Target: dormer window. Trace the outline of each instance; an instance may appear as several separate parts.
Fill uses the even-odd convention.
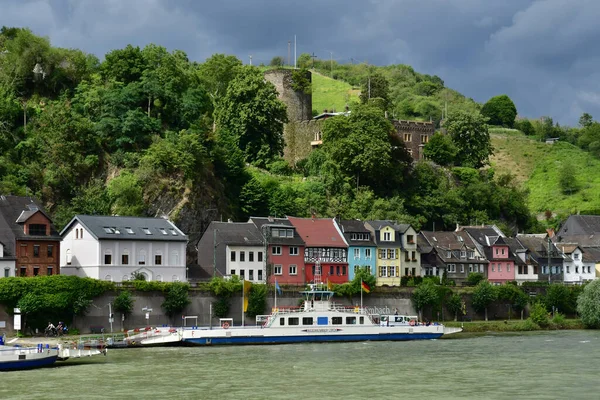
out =
[[[451,251],[447,251],[446,256],[446,258],[450,258],[452,257],[452,253]]]
[[[109,234],[113,234],[114,233],[112,228],[108,227],[104,227],[103,230],[104,228],[105,233]]]
[[[159,228],[159,229],[163,235],[168,235],[168,234],[166,230],[167,229],[161,228]]]
[[[173,236],[177,236],[177,233],[175,229],[171,228],[170,227],[170,231]]]
[[[384,232],[383,235],[383,241],[391,241],[391,233],[389,232]]]
[[[128,234],[134,234],[134,232],[131,227],[126,227],[125,229]]]
[[[142,228],[143,232],[147,235],[151,235],[152,234],[150,230],[148,229],[150,228]]]
[[[461,251],[460,253],[460,257],[462,258],[466,258],[466,251]]]
[[[46,224],[29,224],[29,235],[36,236],[46,236],[46,232],[47,226]]]

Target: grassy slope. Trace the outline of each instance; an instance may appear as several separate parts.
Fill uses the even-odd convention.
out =
[[[336,111],[343,111],[346,105],[358,101],[359,90],[352,90],[352,86],[345,82],[332,79],[315,72],[313,72],[312,77],[313,88],[312,103],[313,110],[320,114],[325,109],[331,110],[332,108]]]
[[[522,183],[530,190],[529,205],[532,212],[539,213],[549,210],[558,213],[598,213],[600,209],[600,160],[574,146],[567,143],[557,143],[553,145],[548,145],[527,137],[520,133],[499,133],[495,130],[491,130],[491,135],[496,154],[492,158],[492,165],[498,173],[511,173],[517,176],[518,181]],[[566,163],[572,163],[576,171],[576,178],[581,189],[572,195],[564,195],[559,188],[559,173],[561,166]]]

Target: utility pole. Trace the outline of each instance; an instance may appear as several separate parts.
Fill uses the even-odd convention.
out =
[[[548,278],[548,282],[550,285],[551,281],[551,275],[550,258],[551,260],[550,251],[551,239],[549,235],[548,238],[548,273],[549,273]]]
[[[314,61],[317,56],[314,54],[314,51],[312,55],[311,54],[312,64],[312,69],[314,69]]]
[[[297,55],[296,51],[297,47],[296,46],[296,35],[294,35],[294,68],[297,68],[297,60],[296,53]]]
[[[217,245],[216,241],[217,229],[214,229],[213,234],[213,279],[216,275],[216,257]]]
[[[289,67],[290,63],[290,57],[291,45],[291,41],[288,40],[288,51],[287,64]]]

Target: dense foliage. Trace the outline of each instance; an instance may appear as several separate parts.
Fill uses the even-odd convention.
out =
[[[598,329],[600,326],[600,280],[595,280],[586,285],[582,292],[577,299],[577,311],[583,323],[586,327]]]
[[[491,285],[489,281],[483,280],[477,284],[474,291],[472,300],[474,309],[478,311],[484,310],[485,314],[485,320],[488,321],[488,315],[487,310],[489,305],[493,303],[498,297],[498,289],[494,286]]]
[[[484,104],[481,110],[481,114],[489,119],[489,124],[502,126],[512,128],[514,124],[517,113],[516,107],[510,98],[506,95],[501,95],[493,97]]]
[[[189,289],[189,285],[186,283],[172,283],[165,292],[165,299],[161,306],[165,313],[167,315],[171,318],[179,314],[190,304],[190,300],[188,295]]]

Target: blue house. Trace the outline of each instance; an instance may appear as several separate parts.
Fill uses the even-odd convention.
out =
[[[355,276],[355,271],[364,266],[368,267],[372,275],[376,277],[376,246],[371,232],[365,227],[363,222],[358,220],[336,220],[339,229],[343,235],[345,240],[349,247],[348,252],[348,267],[349,273],[348,280],[353,280]]]

